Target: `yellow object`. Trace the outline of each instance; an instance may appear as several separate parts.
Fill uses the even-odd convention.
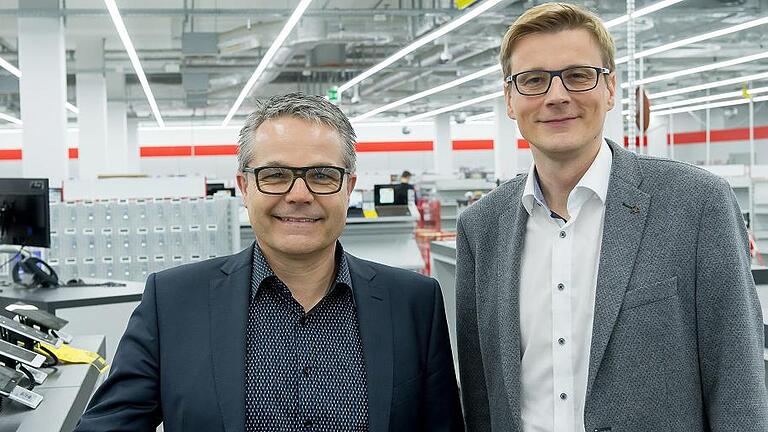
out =
[[[476,2],[478,0],[455,0],[455,4],[458,10],[462,10]]]
[[[68,345],[63,344],[60,348],[56,348],[50,345],[42,343],[41,345],[58,357],[59,361],[63,363],[80,364],[89,364],[97,369],[102,374],[109,368],[109,364],[97,353],[80,349],[74,348]],[[38,352],[45,354],[46,353],[38,348]]]
[[[367,218],[378,218],[378,214],[377,214],[376,210],[364,210],[363,213],[364,217]]]
[[[746,99],[751,99],[752,97],[752,96],[749,92],[746,84],[743,84],[742,89],[742,97]]]

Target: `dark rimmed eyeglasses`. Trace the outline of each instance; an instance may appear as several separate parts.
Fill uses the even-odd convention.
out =
[[[302,179],[310,192],[317,195],[328,195],[338,193],[342,188],[344,176],[351,173],[347,168],[332,166],[292,167],[269,166],[255,168],[247,167],[241,170],[245,173],[252,173],[256,179],[257,189],[264,194],[277,195],[287,194],[292,188],[297,179]]]
[[[555,71],[541,70],[524,71],[508,76],[503,80],[507,83],[513,83],[519,94],[526,96],[535,96],[546,94],[549,90],[554,77],[560,77],[562,83],[566,90],[573,92],[585,92],[594,89],[598,84],[600,75],[612,73],[609,69],[603,67],[583,66],[577,66]]]

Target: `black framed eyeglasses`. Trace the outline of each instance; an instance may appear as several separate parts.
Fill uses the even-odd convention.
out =
[[[252,173],[256,180],[257,189],[264,194],[277,195],[287,194],[292,188],[297,179],[302,179],[310,192],[317,195],[328,195],[338,193],[342,188],[344,176],[352,172],[345,168],[332,166],[293,167],[265,166],[256,168],[248,167],[241,169],[245,173]]]
[[[549,91],[553,78],[559,76],[563,85],[569,92],[585,92],[594,89],[598,84],[600,75],[610,73],[609,69],[603,67],[583,66],[577,66],[555,71],[541,70],[524,71],[508,76],[503,80],[507,83],[513,83],[519,94],[526,96],[536,96],[545,94]]]

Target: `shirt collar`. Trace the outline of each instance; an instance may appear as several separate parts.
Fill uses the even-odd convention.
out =
[[[254,245],[252,276],[252,284],[251,297],[255,296],[265,280],[272,277],[277,278],[277,277],[256,241]],[[336,275],[333,283],[329,290],[329,294],[341,284],[348,287],[351,291],[352,287],[352,279],[347,260],[341,243],[337,241],[335,253],[336,269]],[[352,300],[354,305],[354,294]]]
[[[612,165],[612,152],[606,141],[602,139],[602,144],[596,158],[574,188],[569,196],[568,203],[569,214],[575,214],[573,207],[577,207],[586,200],[580,197],[579,191],[591,191],[605,204]],[[533,162],[530,167],[524,188],[522,199],[522,203],[529,215],[532,215],[533,207],[536,202],[546,209],[548,214],[551,213],[541,190],[538,175]]]

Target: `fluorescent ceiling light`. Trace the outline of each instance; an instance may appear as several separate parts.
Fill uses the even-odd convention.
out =
[[[493,118],[495,116],[495,112],[494,111],[490,111],[490,112],[483,113],[470,116],[466,117],[465,121],[470,122],[471,122]]]
[[[19,119],[3,113],[0,113],[0,119],[19,125],[22,125],[22,121]]]
[[[637,18],[651,13],[655,11],[671,6],[684,0],[664,0],[648,6],[637,10],[632,14],[633,18]],[[628,15],[626,14],[622,16],[604,23],[604,26],[607,28],[615,27],[628,21]]]
[[[66,102],[65,104],[65,108],[71,112],[75,114],[79,114],[79,108],[69,102]]]
[[[707,83],[661,92],[648,94],[648,98],[652,100],[672,96],[699,91],[708,89],[753,81],[768,79],[768,72],[749,75]],[[623,104],[627,104],[629,101],[628,97],[621,100]]]
[[[17,78],[21,78],[22,75],[20,70],[14,66],[12,64],[1,58],[0,59],[0,67],[1,67],[17,77]]]
[[[383,106],[357,116],[350,120],[357,121],[366,119],[378,114],[431,95],[457,86],[479,78],[501,70],[501,65],[494,65],[444,84],[432,88],[407,97]]]
[[[159,111],[158,107],[135,49],[129,36],[117,6],[114,0],[104,0],[106,6],[112,19],[119,36],[125,48],[137,76],[140,82],[146,96],[155,119],[157,123],[160,127],[164,127],[164,123]]]
[[[434,124],[431,122],[407,122],[404,120],[397,120],[399,121],[383,122],[354,122],[351,124],[355,127],[390,127],[399,125],[403,125],[407,123],[408,126],[431,126]]]
[[[736,25],[730,27],[680,40],[636,53],[634,58],[637,59],[681,47],[689,45],[706,40],[729,34],[762,25],[768,24],[768,17],[764,17]],[[624,56],[616,60],[616,64],[622,64],[628,61],[628,56]]]
[[[337,89],[339,93],[343,92],[371,76],[404,57],[408,54],[450,32],[458,28],[496,5],[505,0],[487,0],[473,7],[467,12],[445,24],[401,49],[394,54],[360,74]]]
[[[651,116],[656,116],[665,115],[709,109],[731,106],[745,104],[749,103],[750,99],[741,98],[739,99],[713,103],[696,105],[671,109],[651,112]],[[764,96],[752,99],[753,102],[760,102],[768,100],[768,96]]]
[[[642,85],[675,78],[713,70],[754,61],[768,58],[768,51],[747,56],[692,68],[643,79],[635,81],[635,85]],[[622,83],[621,88],[628,88],[628,83]]]
[[[768,79],[768,72],[755,74],[723,80],[697,85],[652,94],[648,95],[649,99],[653,99],[672,96],[682,94],[709,89],[724,86],[759,80]]]
[[[650,107],[651,111],[661,110],[696,104],[737,97],[743,97],[743,91],[734,91],[725,93],[684,100],[662,104],[657,105]],[[750,95],[760,94],[768,92],[768,87],[759,87],[761,88],[747,89]]]
[[[468,106],[494,99],[504,95],[504,91],[499,91],[493,93],[475,98],[452,105],[441,108],[409,117],[403,120],[405,122],[409,122],[435,116],[444,113],[456,110]]]
[[[256,69],[243,88],[234,104],[227,115],[221,126],[226,127],[254,86],[256,82],[266,69],[279,49],[290,34],[292,30],[299,21],[305,11],[313,0],[301,0],[299,4],[291,15],[286,23],[266,53],[262,58]]]

